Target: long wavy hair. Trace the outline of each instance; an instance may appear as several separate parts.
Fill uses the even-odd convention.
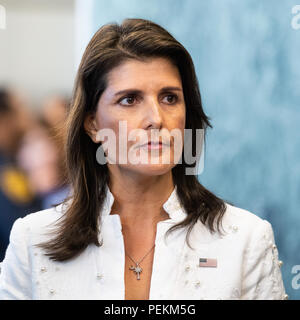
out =
[[[66,136],[65,147],[68,181],[73,193],[62,203],[67,203],[66,210],[57,224],[54,237],[38,246],[46,250],[46,255],[56,261],[64,261],[79,255],[90,243],[100,247],[104,241],[98,239],[101,222],[101,212],[110,178],[107,164],[101,165],[96,161],[96,152],[99,144],[93,142],[86,132],[83,125],[85,117],[90,113],[95,113],[98,101],[107,84],[107,76],[110,71],[118,66],[127,59],[141,60],[153,57],[163,57],[169,59],[179,70],[181,77],[186,107],[186,129],[192,129],[193,142],[195,141],[196,129],[205,129],[212,126],[203,110],[198,82],[192,58],[186,49],[166,30],[152,21],[141,19],[125,19],[120,25],[113,23],[102,26],[94,35],[87,46],[81,61],[76,78],[66,128]],[[189,246],[189,234],[194,226],[199,219],[212,232],[220,231],[221,221],[226,209],[225,202],[202,186],[195,175],[185,175],[185,169],[190,166],[183,160],[172,168],[173,183],[177,186],[177,191],[180,202],[187,214],[186,219],[174,225],[167,231],[166,235],[178,228],[187,228],[186,240]],[[196,155],[196,146],[194,145],[192,154]]]

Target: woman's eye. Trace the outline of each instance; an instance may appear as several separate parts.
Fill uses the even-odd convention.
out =
[[[177,102],[178,98],[177,96],[173,94],[170,94],[164,97],[167,98],[167,102],[171,104],[175,104]]]
[[[124,105],[132,105],[136,98],[134,97],[136,96],[131,95],[129,96],[127,96],[123,98],[120,100],[119,99],[119,103],[123,104]],[[123,103],[123,101],[127,101],[127,103]]]

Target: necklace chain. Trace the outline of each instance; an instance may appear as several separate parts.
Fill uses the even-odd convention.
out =
[[[132,259],[126,251],[126,255],[137,265],[139,265],[144,259],[151,251],[154,247],[155,245],[155,243],[152,247],[145,255],[139,262],[137,262]]]

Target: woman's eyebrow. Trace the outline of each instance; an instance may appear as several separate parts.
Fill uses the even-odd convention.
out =
[[[131,89],[127,89],[119,91],[114,94],[114,96],[117,96],[128,93],[135,94],[142,94],[143,92],[144,91],[137,89],[133,88]],[[160,92],[167,91],[173,91],[173,90],[177,91],[181,91],[183,90],[179,87],[173,86],[167,86],[169,87],[164,87],[160,89]]]

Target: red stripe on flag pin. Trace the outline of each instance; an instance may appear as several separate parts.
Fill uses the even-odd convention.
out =
[[[199,261],[199,267],[217,267],[217,259],[216,259],[200,258]]]

